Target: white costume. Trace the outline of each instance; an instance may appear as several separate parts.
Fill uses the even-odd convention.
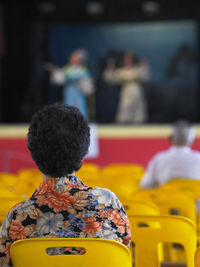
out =
[[[116,116],[116,122],[143,122],[147,119],[146,102],[140,85],[140,81],[149,79],[148,78],[143,67],[135,66],[127,67],[125,66],[117,69],[109,69],[109,68],[104,71],[103,76],[104,80],[108,82],[113,84],[117,83],[122,85],[117,113]]]

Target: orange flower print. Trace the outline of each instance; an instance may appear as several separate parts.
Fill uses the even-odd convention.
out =
[[[70,189],[75,188],[79,188],[79,185],[77,184],[73,184],[70,180],[68,183],[68,188]]]
[[[130,223],[128,218],[127,215],[125,219],[126,227],[126,231],[129,232],[130,232]]]
[[[58,191],[53,191],[55,192],[47,193],[45,198],[45,196],[37,196],[37,201],[39,205],[47,205],[51,208],[56,212],[60,212],[62,210],[67,210],[67,209],[72,207],[72,205],[76,203],[76,201],[74,197],[68,192],[63,193]]]
[[[12,243],[13,242],[6,243],[6,246],[3,247],[1,251],[2,253],[6,253],[9,257],[10,253],[10,247]]]
[[[9,258],[10,259],[8,255],[4,256],[6,257],[0,257],[0,267],[1,265],[3,266],[6,265],[4,266],[8,266],[9,262]]]
[[[117,230],[120,234],[124,234],[125,232],[125,226],[121,226],[123,225],[119,226],[118,226]]]
[[[113,211],[112,216],[112,221],[118,226],[123,226],[124,224],[124,222],[121,217],[119,212]]]
[[[72,253],[72,247],[65,247],[64,250],[65,252],[69,252]]]
[[[26,237],[26,230],[24,226],[22,225],[20,221],[14,220],[13,220],[11,224],[9,233],[10,237],[14,240],[18,240],[22,239]]]
[[[50,179],[48,179],[42,182],[39,186],[35,195],[36,196],[40,194],[41,194],[41,195],[46,193],[47,192],[52,192],[54,190],[55,182],[56,182],[54,178]]]
[[[112,210],[110,209],[106,210],[101,210],[100,209],[99,214],[101,217],[105,217],[109,218],[112,212]]]
[[[86,217],[84,218],[83,218],[85,222],[85,227],[83,228],[83,232],[84,231],[90,234],[95,234],[93,233],[98,232],[100,231],[102,227],[102,223],[95,220],[97,219],[95,217],[91,218],[90,217]]]
[[[126,246],[129,247],[131,242],[131,237],[129,234],[127,237],[126,235],[122,243]]]

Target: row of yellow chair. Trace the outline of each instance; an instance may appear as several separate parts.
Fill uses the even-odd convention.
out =
[[[80,171],[75,174],[80,177],[85,183],[91,186],[99,186],[108,188],[115,192],[121,198],[126,198],[128,201],[133,192],[138,189],[139,179],[142,177],[144,170],[142,166],[131,164],[117,164],[109,165],[105,167],[100,169],[97,165],[89,163],[84,163]],[[1,224],[7,212],[13,205],[26,199],[30,197],[38,186],[42,180],[42,175],[40,171],[36,169],[21,169],[17,174],[5,173],[0,173],[0,224]]]
[[[14,242],[10,250],[13,267],[21,267],[28,266],[32,267],[39,266],[37,267],[70,266],[94,266],[98,267],[103,266],[108,267],[113,266],[118,267],[131,267],[131,260],[130,253],[126,247],[119,243],[111,240],[95,239],[44,239],[39,239],[27,239]],[[183,245],[186,252],[186,259],[187,267],[194,267],[194,256],[196,248],[196,237],[195,228],[191,221],[179,216],[130,216],[131,227],[133,232],[133,238],[135,245],[135,267],[143,267],[147,266],[156,267],[160,266],[158,246],[160,242],[169,242],[174,241]],[[85,248],[85,254],[81,255],[57,255],[49,256],[46,249],[50,247],[81,247]],[[199,255],[197,250],[196,256],[196,262],[199,262]],[[145,223],[145,227],[140,226]]]
[[[139,182],[144,172],[143,168],[136,165],[122,164],[106,166],[105,168],[99,169],[95,164],[84,164],[80,171],[76,174],[87,184],[93,186],[97,185],[103,187],[109,188],[117,194],[124,206],[129,217],[130,218],[138,216],[154,216],[154,218],[163,215],[175,214],[180,219],[181,216],[190,219],[193,224],[199,230],[199,225],[195,210],[195,200],[199,197],[198,188],[200,184],[198,181],[187,183],[187,180],[179,179],[153,190],[141,190],[139,187]],[[36,188],[39,183],[42,179],[41,174],[36,170],[23,170],[9,180],[0,176],[0,185],[5,179],[4,188],[9,189],[10,194],[15,194],[18,185],[18,198],[24,198],[32,193],[33,188]],[[173,260],[172,254],[173,250],[173,246],[163,246],[164,254],[164,259],[160,247],[159,248],[159,258],[166,260]],[[161,225],[159,221],[149,224],[151,225]],[[135,242],[134,237],[136,228],[132,229],[133,235],[133,242]],[[143,227],[138,231],[143,231],[145,227]],[[176,243],[176,240],[172,240],[171,243]],[[148,225],[147,223],[143,222],[143,225]],[[19,185],[17,184],[21,184],[21,190]],[[161,241],[165,243],[169,241]],[[187,260],[186,256],[183,260]],[[132,227],[133,227],[133,223],[131,222]]]
[[[129,182],[129,186],[133,184],[133,178],[137,181],[139,176],[141,178],[144,171],[143,168],[137,165],[125,164],[117,164],[111,165],[101,169],[95,164],[88,163],[83,165],[79,172],[77,174],[86,184],[94,186],[99,185],[99,186],[110,187],[114,184],[121,183],[123,179],[125,184]],[[22,199],[27,199],[33,192],[37,187],[42,180],[42,174],[36,169],[21,169],[17,174],[5,173],[0,173],[0,193],[1,197],[9,199],[14,198]],[[131,191],[132,194],[132,188]]]
[[[133,193],[139,189],[139,182],[142,177],[144,173],[144,169],[142,166],[135,164],[111,164],[106,166],[102,168],[95,167],[91,164],[87,163],[82,166],[82,167],[76,174],[84,183],[90,186],[98,186],[109,189],[112,191],[121,199],[128,201],[130,200]]]
[[[21,169],[17,174],[7,173],[0,173],[0,225],[1,225],[3,221],[8,210],[16,204],[30,197],[38,186],[42,180],[42,174],[36,169]]]
[[[116,193],[125,207],[128,215],[130,216],[132,210],[138,210],[133,206],[136,205],[136,201],[146,201],[151,207],[153,202],[157,206],[157,210],[163,215],[168,215],[172,214],[174,215],[183,216],[191,220],[197,228],[199,232],[199,223],[197,218],[196,207],[195,202],[199,195],[200,190],[198,181],[190,181],[187,185],[188,179],[179,179],[158,188],[153,190],[141,190],[139,187],[139,183],[141,176],[137,179],[134,178],[133,173],[131,175],[124,170],[120,173],[117,172],[117,167],[114,171],[115,166],[111,166],[112,171],[106,172],[108,175],[100,177],[100,186],[107,187]],[[168,246],[164,245],[165,257],[166,260],[180,261],[184,261],[185,259],[181,250],[173,248],[175,246]],[[140,215],[153,214],[155,215],[156,212],[154,208],[154,213],[149,208],[147,212],[146,202],[145,205],[145,209],[141,207],[141,203],[140,202],[139,212],[140,210]],[[93,180],[93,184],[98,184],[98,180]],[[107,181],[103,179],[107,176]],[[173,252],[177,250],[178,254]]]

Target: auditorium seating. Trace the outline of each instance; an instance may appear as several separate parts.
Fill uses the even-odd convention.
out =
[[[156,267],[160,266],[159,259],[159,253],[158,246],[160,242],[177,243],[183,245],[185,251],[186,257],[187,267],[194,267],[194,253],[196,249],[196,229],[193,223],[189,219],[179,216],[171,216],[173,215],[165,216],[156,216],[158,215],[152,216],[148,215],[144,216],[134,215],[136,216],[129,216],[131,226],[132,236],[132,240],[135,245],[135,267],[142,267],[147,266]]]
[[[154,189],[141,189],[139,186],[139,182],[144,172],[144,168],[138,165],[130,164],[113,164],[100,168],[96,165],[91,163],[84,163],[81,169],[76,174],[84,183],[90,186],[98,186],[109,189],[115,193],[119,198],[132,222],[132,217],[135,218],[138,216],[164,216],[174,215],[178,218],[184,217],[189,219],[195,230],[195,234],[199,236],[200,225],[196,210],[196,202],[200,195],[200,181],[189,181],[185,179],[176,179]],[[42,180],[42,174],[36,169],[21,169],[17,174],[4,173],[0,173],[0,225],[4,219],[6,214],[11,207],[20,202],[30,197]],[[171,262],[181,262],[186,260],[185,255],[183,257],[183,250],[179,249],[171,245],[164,244],[164,260]],[[160,259],[162,259],[162,253],[160,248]],[[137,231],[142,231],[141,229]]]
[[[160,213],[159,209],[153,202],[142,200],[136,200],[134,201],[126,202],[122,202],[124,208],[128,216],[135,215],[159,215]]]

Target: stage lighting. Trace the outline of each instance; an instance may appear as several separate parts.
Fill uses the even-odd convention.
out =
[[[39,4],[38,7],[39,11],[43,13],[52,13],[54,12],[56,8],[55,4],[48,2],[43,2]]]
[[[95,2],[91,1],[93,2],[88,2],[86,6],[86,12],[91,15],[100,15],[102,14],[104,10],[104,5],[103,7],[102,3],[94,1]]]
[[[153,15],[157,14],[160,10],[160,6],[158,2],[154,1],[147,1],[143,3],[142,8],[143,12],[148,15]]]

